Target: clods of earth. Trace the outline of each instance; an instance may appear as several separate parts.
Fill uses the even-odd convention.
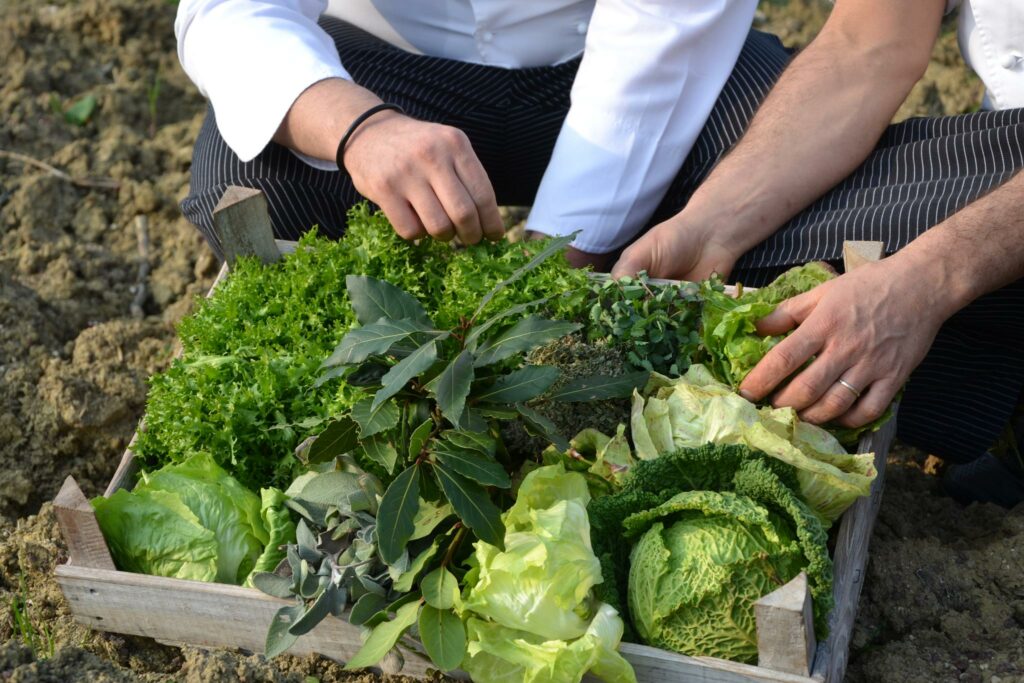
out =
[[[174,5],[160,0],[87,0],[49,4],[10,0],[0,5],[0,221],[0,681],[372,681],[376,677],[347,673],[328,659],[282,657],[269,664],[257,655],[164,646],[146,639],[96,633],[75,624],[53,578],[53,568],[67,557],[50,504],[66,475],[73,474],[88,496],[100,493],[109,480],[143,410],[148,376],[166,367],[174,353],[174,326],[211,282],[219,265],[196,231],[181,218],[177,205],[186,192],[193,141],[206,106],[177,65],[173,34]],[[849,678],[854,681],[1024,681],[1024,508],[1009,512],[984,504],[964,507],[940,495],[936,463],[909,449],[897,449],[891,462],[855,632]],[[959,62],[953,30],[944,31],[930,70],[899,115],[956,113],[976,107],[981,87]],[[792,45],[807,41],[828,12],[817,0],[762,3],[759,28],[779,32]],[[67,175],[54,174],[33,160]]]

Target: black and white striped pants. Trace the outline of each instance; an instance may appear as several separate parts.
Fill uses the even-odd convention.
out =
[[[907,121],[890,127],[869,159],[841,184],[739,260],[734,278],[753,286],[762,285],[790,265],[815,259],[838,260],[844,239],[882,240],[890,253],[1024,168],[1024,109]],[[499,204],[530,205],[569,105],[569,93],[579,59],[555,66],[512,70],[409,54],[342,22],[326,18],[320,23],[332,36],[347,68],[357,82],[420,119],[455,126],[465,131],[493,184]],[[1024,387],[1024,282],[1018,282],[970,305],[945,324],[928,356],[908,382],[899,419],[899,434],[905,441],[957,462],[971,460],[985,451],[1005,424]],[[276,236],[293,240],[313,225],[330,237],[344,232],[346,210],[361,199],[346,174],[315,170],[273,142],[252,162],[241,163],[217,132],[214,113],[210,110],[195,147],[190,194],[181,209],[220,254],[210,214],[227,185],[258,187],[267,195]],[[734,70],[695,145],[652,220],[652,225],[677,212],[725,151],[738,139],[757,107],[790,58],[776,37],[755,31],[750,34]]]

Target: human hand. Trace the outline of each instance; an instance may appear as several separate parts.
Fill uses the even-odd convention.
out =
[[[710,231],[692,224],[681,214],[657,225],[626,249],[612,269],[612,277],[632,276],[644,269],[650,277],[697,281],[706,279],[716,272],[724,278],[729,275],[739,255],[732,247]]]
[[[504,229],[491,183],[464,133],[453,127],[421,121],[393,112],[381,112],[360,125],[346,145],[343,161],[357,191],[381,207],[401,238],[413,240],[427,235],[446,242],[457,236],[464,244],[475,244],[483,238],[494,240],[504,237]]]
[[[757,324],[760,335],[779,335],[795,330],[771,350],[741,383],[740,393],[753,402],[762,400],[809,360],[814,360],[772,396],[772,405],[794,407],[805,421],[820,424],[835,420],[844,427],[860,427],[881,416],[905,381],[925,356],[943,322],[953,313],[939,291],[892,259],[866,265],[785,301]],[[854,387],[860,396],[839,382],[840,378]]]

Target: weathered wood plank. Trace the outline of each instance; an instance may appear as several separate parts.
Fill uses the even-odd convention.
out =
[[[114,570],[115,566],[92,506],[81,490],[72,476],[67,476],[53,503],[54,510],[62,533],[68,545],[69,560],[72,564]]]
[[[185,643],[201,647],[237,648],[253,652],[263,652],[267,628],[276,611],[288,602],[265,595],[257,590],[237,586],[191,581],[70,565],[56,567],[57,579],[77,621],[93,629],[150,637],[162,641]],[[316,653],[345,661],[357,652],[361,643],[360,630],[343,619],[329,617],[309,633],[301,637],[288,652],[299,656]],[[402,674],[421,677],[426,674],[427,663],[411,651],[405,651]]]
[[[272,263],[281,258],[281,252],[276,246],[266,198],[262,192],[255,189],[236,186],[228,186],[213,212],[213,227],[228,264],[232,265],[239,256],[256,256],[266,263]]]
[[[690,657],[647,646],[623,642],[620,646],[620,652],[633,666],[639,681],[646,683],[749,683],[753,682],[772,683],[814,683],[813,679],[806,677],[710,657]],[[588,676],[587,681],[596,680]]]
[[[812,601],[806,572],[801,572],[798,576],[783,586],[758,600],[754,605],[758,642],[758,667],[809,677],[816,645],[814,630]]]
[[[891,443],[895,435],[897,406],[893,404],[893,416],[880,430],[862,438],[858,448],[859,452],[874,452],[877,475],[872,487],[870,496],[858,499],[844,514],[838,533],[834,554],[834,592],[835,606],[829,620],[830,635],[817,648],[812,676],[828,683],[839,683],[843,679],[848,662],[850,645],[868,557],[868,546],[879,509],[884,488],[886,463]]]

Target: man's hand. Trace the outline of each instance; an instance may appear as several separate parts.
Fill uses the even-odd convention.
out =
[[[382,208],[398,234],[407,240],[428,236],[448,241],[457,235],[466,244],[478,243],[481,238],[500,239],[505,233],[491,183],[465,135],[456,128],[420,121],[389,110],[373,115],[359,126],[350,138],[343,156],[344,164],[359,192]],[[329,78],[311,85],[294,101],[274,137],[275,141],[298,152],[320,159],[334,161],[338,143],[345,131],[358,116],[382,101],[376,95],[353,82],[338,78]]]
[[[772,397],[772,405],[794,407],[805,421],[821,424],[834,420],[847,427],[859,427],[881,416],[910,374],[923,359],[943,322],[953,313],[948,301],[942,300],[943,292],[930,287],[893,258],[857,269],[780,304],[776,310],[758,323],[759,334],[780,335],[794,329],[793,333],[771,350],[741,383],[740,392],[751,401],[761,400],[810,360],[810,364]],[[840,378],[859,391],[860,397],[839,382]]]
[[[714,272],[725,278],[729,275],[739,254],[726,243],[721,242],[711,231],[689,224],[681,213],[675,217],[656,226],[625,250],[612,270],[613,277],[631,276],[643,270],[651,277],[696,281],[706,279]]]
[[[393,112],[383,112],[372,117],[358,128],[344,151],[345,166],[358,192],[380,206],[400,236],[408,240],[429,236],[446,242],[456,236],[465,244],[475,244],[483,238],[497,240],[504,236],[504,228],[490,181],[464,133],[453,127],[424,122]]]

